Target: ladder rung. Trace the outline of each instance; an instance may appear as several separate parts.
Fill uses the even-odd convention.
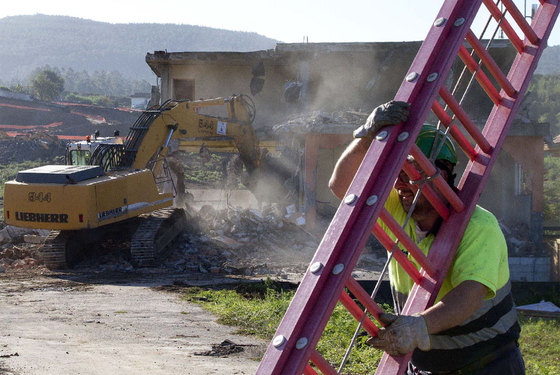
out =
[[[510,0],[501,0],[504,5],[525,35],[532,44],[536,45],[540,42],[540,38],[536,34],[533,29],[528,23],[523,15],[519,10],[515,4]]]
[[[464,63],[471,72],[471,73],[476,74],[476,79],[492,101],[495,105],[499,105],[502,99],[498,92],[484,72],[480,68],[479,66],[464,46],[461,46],[459,50],[459,56]]]
[[[429,184],[425,184],[422,190],[422,193],[434,208],[444,220],[447,220],[450,214],[450,210],[442,200],[437,196],[435,192]],[[422,176],[411,163],[405,162],[403,169],[412,181],[421,180]],[[414,183],[411,187],[415,194],[418,190],[418,187]]]
[[[470,45],[472,47],[501,87],[509,96],[513,98],[517,96],[517,91],[513,87],[507,78],[491,56],[471,30],[469,30],[466,36],[466,39]]]
[[[420,273],[412,263],[402,252],[398,247],[394,252],[393,247],[394,243],[390,236],[386,233],[378,223],[376,223],[373,229],[373,233],[384,247],[390,252],[392,252],[394,258],[403,268],[409,275],[416,284],[420,284],[423,278]]]
[[[429,275],[433,277],[436,275],[436,272],[427,258],[416,244],[404,230],[401,226],[392,216],[386,209],[383,209],[380,214],[380,219],[388,226],[392,233],[396,236],[406,249]]]
[[[470,143],[467,140],[454,123],[452,123],[451,117],[446,113],[444,109],[439,103],[436,99],[432,106],[432,110],[445,127],[449,128],[449,131],[454,139],[468,156],[470,160],[475,160],[477,156],[477,153]]]
[[[432,181],[437,188],[443,195],[451,205],[456,212],[462,212],[464,209],[464,204],[461,200],[445,180],[439,175]],[[432,176],[436,174],[437,171],[433,164],[426,157],[417,145],[413,144],[411,149],[411,153],[415,160],[423,171],[425,171],[428,176]]]
[[[456,116],[474,140],[485,153],[489,154],[492,152],[493,148],[484,136],[472,121],[453,96],[446,88],[442,87],[439,92],[440,96],[444,100],[451,110]]]
[[[331,366],[329,362],[324,359],[316,350],[313,350],[311,354],[310,359],[324,375],[338,375],[338,372]],[[307,367],[311,368],[308,364]],[[314,372],[315,375],[317,373],[315,372]]]
[[[369,313],[373,315],[379,321],[379,315],[384,312],[382,308],[376,303],[359,283],[351,276],[347,281],[346,286],[353,295],[365,306]]]
[[[523,43],[506,19],[502,17],[502,13],[495,3],[491,0],[482,0],[495,20],[500,23],[500,26],[506,34],[516,49],[519,53],[523,53],[524,49]]]
[[[370,336],[376,336],[378,333],[378,328],[371,320],[367,315],[364,317],[365,312],[357,305],[347,293],[343,291],[341,295],[339,300],[353,317],[359,322],[364,318],[363,323],[363,327]]]

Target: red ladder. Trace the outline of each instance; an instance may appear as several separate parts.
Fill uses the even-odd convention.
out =
[[[345,286],[375,319],[382,310],[351,275],[369,235],[373,232],[390,252],[395,244],[376,222],[379,217],[423,268],[418,271],[400,251],[394,251],[393,256],[410,275],[415,283],[403,311],[407,315],[422,311],[433,304],[461,238],[520,104],[558,14],[558,0],[542,0],[530,26],[511,0],[496,3],[492,0],[446,0],[443,5],[394,99],[411,103],[411,111],[408,122],[384,129],[374,140],[322,240],[299,287],[260,364],[256,374],[317,374],[316,369],[325,375],[338,373],[316,350],[316,346],[337,302],[341,302],[359,322],[365,314],[345,291]],[[402,167],[413,180],[420,176],[411,163],[404,163],[410,153],[428,176],[433,176],[437,170],[414,143],[431,109],[469,158],[456,195],[439,176],[433,182],[450,204],[450,208],[441,202],[427,184],[422,192],[445,219],[426,258],[383,206]],[[461,59],[493,102],[493,107],[481,132],[456,100],[453,92],[444,86],[449,71],[457,56]],[[504,74],[470,29],[482,3],[493,18],[518,51],[508,74]],[[376,374],[402,374],[411,355],[392,357],[384,354]],[[376,335],[377,328],[367,316],[362,327],[371,335]],[[467,43],[484,66],[484,71],[466,47]],[[464,131],[475,141],[474,146],[467,140]]]

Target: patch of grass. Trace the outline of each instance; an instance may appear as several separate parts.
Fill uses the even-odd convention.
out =
[[[238,333],[246,335],[253,335],[268,340],[273,336],[294,294],[293,290],[285,290],[282,285],[275,284],[269,280],[262,283],[242,285],[235,290],[218,290],[195,288],[189,288],[186,293],[185,299],[200,305],[219,316],[218,322],[238,327]],[[346,346],[355,330],[357,323],[346,311],[341,304],[337,305],[333,314],[318,345],[319,352],[330,362],[334,364],[340,363],[346,350]],[[358,350],[353,350],[344,371],[355,374],[369,374],[374,372],[381,357],[382,352],[364,344],[367,337],[362,336],[358,338]]]
[[[522,329],[520,341],[520,346],[526,365],[527,371],[527,375],[547,375],[560,374],[560,321],[535,318],[520,317],[520,322]]]
[[[261,283],[240,285],[233,289],[222,289],[218,290],[197,288],[188,288],[184,299],[198,304],[219,316],[220,323],[239,327],[239,334],[254,335],[268,341],[273,336],[294,294],[293,290],[286,289],[284,285],[267,280]],[[521,317],[520,322],[522,329],[520,345],[525,361],[528,375],[545,375],[560,374],[560,322],[540,319],[530,319]],[[341,304],[337,304],[316,349],[337,369],[358,324]],[[383,353],[365,344],[367,336],[362,335],[357,338],[356,348],[352,352],[343,373],[360,374],[374,374]],[[384,309],[390,310],[389,306],[383,305]]]
[[[262,290],[254,293],[232,290],[207,290],[199,288],[190,288],[185,297],[189,301],[201,304],[205,308],[219,316],[218,323],[239,327],[238,332],[245,335],[254,335],[261,338],[266,339],[270,338],[274,333],[293,296],[293,293],[272,288],[268,288],[263,296]]]

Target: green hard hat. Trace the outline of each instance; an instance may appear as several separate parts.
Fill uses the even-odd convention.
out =
[[[436,160],[440,159],[447,160],[453,164],[457,164],[457,156],[454,144],[448,136],[443,131],[438,129],[436,126],[428,124],[424,124],[416,140],[416,144],[427,157],[430,158],[432,149],[434,145],[434,139],[439,132],[438,140],[440,143],[443,138],[445,139],[444,144],[441,148],[439,153],[436,158]]]

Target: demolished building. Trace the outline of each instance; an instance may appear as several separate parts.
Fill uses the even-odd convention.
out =
[[[146,61],[159,79],[161,100],[210,98],[237,93],[252,93],[257,109],[254,125],[262,138],[275,138],[299,164],[293,168],[300,175],[295,204],[305,213],[307,229],[314,230],[317,216],[331,216],[339,203],[329,189],[327,183],[336,160],[351,139],[352,131],[376,105],[392,99],[421,43],[417,42],[397,43],[314,43],[278,44],[274,50],[247,52],[170,52],[158,51],[146,54]],[[511,257],[530,258],[517,270],[512,266],[512,274],[518,273],[528,277],[522,268],[533,268],[532,277],[540,277],[539,281],[549,280],[551,273],[550,262],[542,246],[543,220],[543,160],[544,138],[548,136],[548,126],[521,119],[513,124],[486,188],[480,199],[480,204],[494,213],[500,221],[507,238]],[[474,121],[486,118],[492,106],[481,93],[482,89],[475,84],[462,106],[474,115]],[[514,53],[512,47],[504,41],[495,41],[491,53],[499,65]],[[455,81],[462,71],[455,69],[449,79]],[[459,161],[459,168],[466,166],[466,159]],[[476,123],[482,129],[483,123]]]

